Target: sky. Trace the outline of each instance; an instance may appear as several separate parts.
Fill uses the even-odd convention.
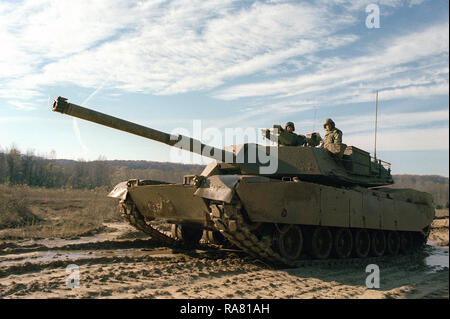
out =
[[[59,96],[67,97],[70,102],[166,132],[188,134],[219,147],[220,142],[209,140],[205,130],[223,132],[231,128],[267,128],[290,121],[295,123],[297,133],[304,134],[316,131],[324,134],[322,124],[325,118],[332,118],[343,133],[343,143],[374,152],[375,100],[378,89],[377,157],[392,163],[392,174],[430,174],[449,175],[449,0],[337,1],[265,1],[197,0],[153,1],[86,0],[68,1],[34,0],[0,2],[0,150],[17,147],[22,151],[60,158],[92,160],[96,158],[205,163],[200,157],[176,153],[168,146],[51,111],[52,101]],[[201,131],[195,130],[195,124],[201,123]]]

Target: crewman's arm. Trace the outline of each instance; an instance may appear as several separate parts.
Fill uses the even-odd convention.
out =
[[[334,135],[334,143],[337,144],[342,144],[342,132],[338,130],[337,130]]]
[[[296,137],[297,144],[298,146],[302,146],[306,144],[306,140],[307,141],[305,136],[298,134],[297,135],[297,139]]]

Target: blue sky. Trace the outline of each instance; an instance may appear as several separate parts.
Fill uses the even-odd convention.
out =
[[[330,116],[344,133],[344,142],[373,152],[374,136],[375,92],[379,89],[379,114],[377,144],[377,156],[393,164],[393,173],[449,175],[449,9],[447,0],[338,1],[139,1],[135,2],[110,0],[75,1],[26,0],[0,2],[0,148],[7,149],[14,144],[23,151],[32,150],[39,154],[48,154],[54,149],[58,158],[93,160],[97,158],[166,161],[176,161],[168,146],[96,125],[51,112],[51,103],[58,96],[68,97],[71,102],[164,131],[193,131],[193,120],[201,120],[202,128],[263,128],[293,120],[298,133],[323,132],[321,122]],[[380,28],[366,28],[366,6],[376,3],[380,10]]]

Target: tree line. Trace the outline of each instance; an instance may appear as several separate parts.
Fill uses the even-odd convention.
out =
[[[412,188],[421,191],[427,192],[432,194],[435,204],[437,208],[449,208],[449,179],[445,177],[441,176],[433,175],[392,175],[395,183],[392,187],[399,188]]]
[[[0,183],[5,183],[13,185],[20,185],[25,184],[31,186],[35,186],[49,188],[54,188],[67,187],[81,189],[86,188],[90,189],[106,185],[111,186],[111,179],[112,169],[106,162],[101,160],[92,162],[77,161],[74,165],[64,167],[56,162],[55,160],[37,156],[32,151],[22,154],[17,148],[13,147],[4,153],[0,153]]]
[[[0,153],[0,184],[25,185],[49,188],[60,188],[91,189],[104,186],[111,187],[120,182],[126,180],[133,178],[158,180],[168,182],[181,182],[184,175],[200,173],[203,168],[201,165],[190,165],[167,163],[147,162],[144,166],[145,161],[112,161],[108,161],[101,157],[97,160],[88,162],[83,160],[74,161],[70,160],[58,160],[35,155],[31,150],[23,154],[15,147]],[[130,167],[123,166],[128,162]],[[143,168],[132,168],[134,167],[145,167]]]

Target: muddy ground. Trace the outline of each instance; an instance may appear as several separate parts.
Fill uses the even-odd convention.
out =
[[[419,255],[380,262],[380,289],[368,289],[365,284],[367,274],[365,263],[339,266],[323,265],[290,269],[274,269],[247,257],[238,251],[219,251],[200,249],[194,251],[176,250],[154,246],[143,236],[125,223],[109,223],[105,225],[109,231],[76,239],[43,239],[4,241],[0,244],[0,297],[5,298],[449,298],[448,216],[435,221],[429,245]],[[75,281],[77,269],[79,273],[79,287]],[[447,243],[438,241],[446,236]]]
[[[355,263],[348,265],[308,265],[292,269],[274,269],[257,260],[251,259],[238,250],[214,250],[203,247],[193,251],[156,246],[144,235],[122,221],[112,202],[105,198],[103,192],[54,190],[23,188],[2,190],[6,203],[25,201],[22,206],[10,205],[8,209],[19,207],[38,219],[29,226],[0,229],[0,298],[232,298],[449,298],[448,210],[437,211],[427,248],[413,257],[389,258],[378,262],[380,273],[380,289],[370,289],[366,287],[366,262]],[[159,224],[160,228],[167,231],[169,225]]]

